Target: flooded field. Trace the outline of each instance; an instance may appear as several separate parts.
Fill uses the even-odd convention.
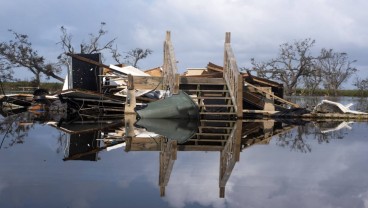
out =
[[[4,114],[1,118],[0,135],[0,207],[247,207],[368,207],[368,123],[339,120],[321,121],[293,120],[240,120],[236,122],[225,122],[162,120],[139,121],[141,125],[136,125],[135,130],[144,136],[137,138],[130,138],[115,135],[125,135],[126,128],[123,120],[109,118],[97,119],[75,118],[62,120],[59,116],[32,115],[28,113],[18,113],[11,115]],[[354,103],[352,109],[367,111],[367,99],[349,98],[341,98],[335,101],[345,104]],[[294,101],[304,106],[312,106],[320,102],[321,98],[304,100],[297,96]]]

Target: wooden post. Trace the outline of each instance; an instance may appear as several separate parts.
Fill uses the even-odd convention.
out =
[[[237,96],[237,118],[239,119],[243,118],[243,94],[244,82],[243,78],[241,74],[238,75],[238,79],[237,94],[236,92]]]
[[[226,32],[225,41],[225,43],[230,43],[231,37],[231,33],[230,32]]]
[[[130,74],[128,74],[128,80],[127,93],[127,97],[125,105],[125,115],[130,114],[135,114],[136,100],[134,87],[134,83],[133,76]]]
[[[178,94],[179,92],[180,79],[180,75],[179,74],[175,74],[174,88],[172,93],[174,94]]]
[[[242,118],[243,116],[243,86],[244,86],[243,82],[243,78],[238,69],[238,68],[235,57],[231,48],[230,41],[231,39],[230,32],[226,32],[224,47],[224,61],[223,76],[225,80],[231,96],[232,102],[236,111],[237,118]]]
[[[170,90],[170,93],[175,94],[177,94],[179,90],[178,91],[179,85],[179,78],[176,77],[177,71],[176,59],[175,57],[173,45],[171,42],[171,35],[170,31],[166,31],[166,37],[164,43],[164,49],[163,78],[163,84],[165,88]]]

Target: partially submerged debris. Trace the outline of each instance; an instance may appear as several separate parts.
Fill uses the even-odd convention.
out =
[[[322,102],[320,103],[314,108],[313,113],[331,113],[348,114],[367,115],[368,115],[368,113],[352,110],[350,108],[353,104],[351,103],[345,106],[340,103],[335,102],[327,100],[322,100]]]
[[[162,66],[144,72],[132,66],[102,64],[101,54],[70,54],[72,63],[62,92],[52,96],[41,90],[33,95],[7,95],[0,99],[2,106],[9,106],[18,105],[35,111],[44,110],[54,110],[59,111],[65,109],[67,114],[84,114],[90,116],[94,114],[127,114],[131,113],[142,118],[160,118],[219,119],[234,120],[244,118],[258,118],[264,116],[285,118],[290,117],[294,118],[344,117],[368,118],[368,113],[350,110],[351,105],[345,106],[339,103],[325,100],[311,112],[283,98],[283,86],[273,81],[254,76],[249,73],[241,73],[237,67],[236,60],[231,48],[230,39],[230,33],[226,33],[224,56],[224,67],[210,63],[204,68],[192,68],[180,76],[177,69],[175,56],[170,37],[170,32],[167,32],[164,48],[164,62]]]
[[[176,95],[172,95],[172,96],[165,99],[160,100],[148,104],[147,107],[136,112],[140,118],[163,118],[170,119],[174,118],[181,119],[179,118],[192,119],[197,119],[199,111],[196,103],[184,92],[180,91],[180,93]]]

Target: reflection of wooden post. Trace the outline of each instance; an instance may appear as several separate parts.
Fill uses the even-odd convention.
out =
[[[133,77],[131,74],[128,74],[128,78],[127,95],[127,99],[125,105],[125,114],[135,114],[135,112],[134,110],[136,106],[136,102],[135,93]]]
[[[221,152],[220,157],[220,167],[219,182],[219,186],[220,190],[219,195],[220,199],[225,197],[225,187],[228,180],[237,161],[238,162],[240,158],[241,141],[242,125],[242,120],[238,119],[234,125],[234,128],[233,128],[229,137],[226,144],[225,144],[224,148]]]
[[[125,114],[125,124],[126,144],[125,150],[126,152],[130,151],[131,147],[132,138],[135,136],[134,129],[134,124],[136,121],[136,115],[134,114]]]
[[[242,120],[238,119],[235,124],[236,129],[235,136],[234,149],[233,149],[235,157],[235,160],[238,162],[240,159],[241,141],[242,131],[242,124],[243,124]]]
[[[165,188],[167,185],[169,181],[173,166],[175,161],[177,157],[177,141],[175,140],[171,140],[167,142],[163,141],[166,139],[162,138],[161,141],[160,163],[159,177],[160,195],[161,196],[165,196]]]

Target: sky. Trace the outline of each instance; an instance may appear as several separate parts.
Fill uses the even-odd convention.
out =
[[[368,7],[368,1],[362,0],[349,1],[345,0],[311,0],[307,1],[297,0],[197,0],[142,0],[126,1],[106,0],[102,1],[72,0],[57,1],[53,0],[44,1],[38,0],[0,0],[0,41],[8,41],[13,37],[7,30],[11,29],[19,33],[27,34],[35,49],[50,62],[56,61],[56,57],[62,52],[60,45],[56,44],[60,39],[60,27],[64,26],[73,36],[73,45],[78,46],[83,40],[87,40],[90,33],[96,34],[101,22],[105,22],[108,33],[105,37],[106,41],[115,38],[118,49],[122,53],[138,47],[152,49],[154,53],[137,64],[142,69],[148,69],[163,65],[163,42],[165,38],[166,31],[171,31],[171,38],[174,46],[179,72],[183,72],[188,68],[195,68],[206,67],[209,61],[223,66],[223,56],[225,33],[231,31],[231,43],[239,67],[250,67],[250,59],[254,58],[258,61],[266,61],[276,57],[281,44],[310,38],[317,41],[312,51],[317,55],[321,48],[332,49],[337,52],[346,52],[351,60],[357,60],[355,67],[359,70],[358,75],[364,78],[368,76],[368,17],[366,11]],[[106,58],[104,64],[116,64],[112,59]]]

